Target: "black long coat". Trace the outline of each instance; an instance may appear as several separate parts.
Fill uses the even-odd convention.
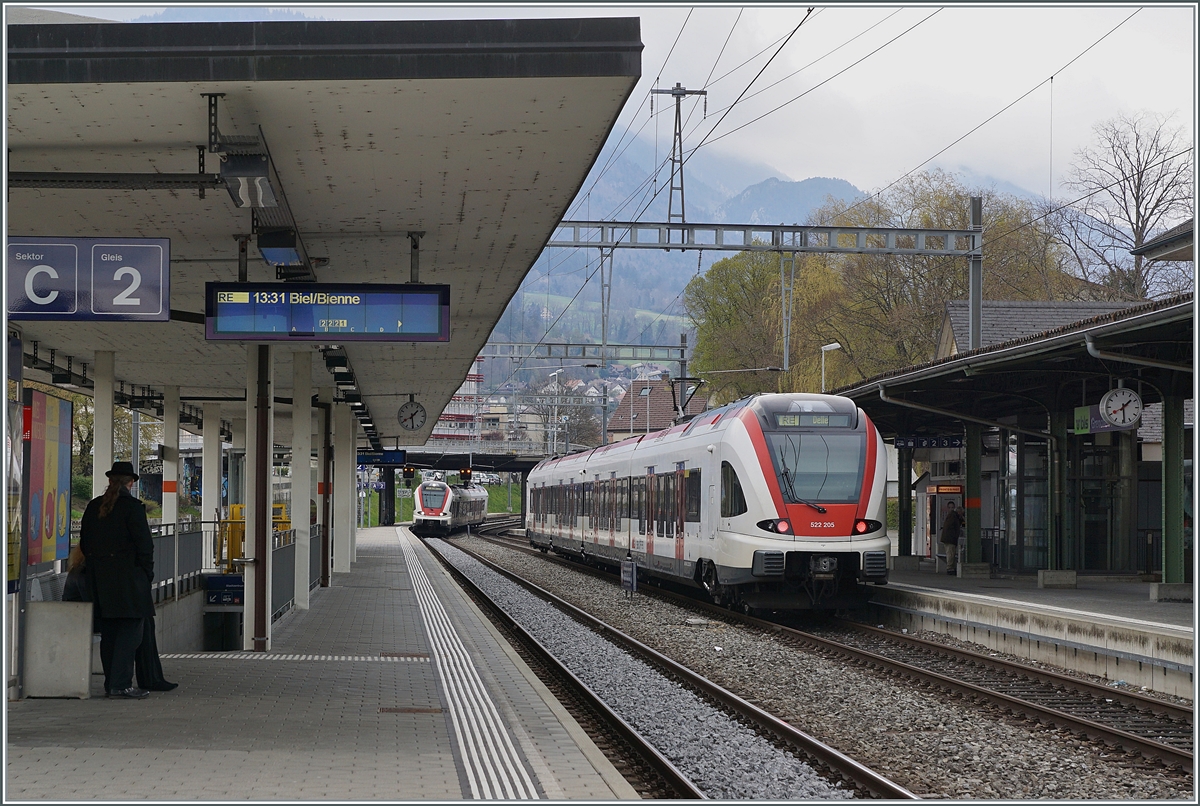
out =
[[[80,533],[80,547],[86,558],[86,566],[93,594],[92,598],[101,618],[149,618],[155,615],[150,585],[154,577],[153,544],[143,502],[135,498],[123,487],[109,515],[102,519],[99,514],[102,497],[89,502],[82,517]]]

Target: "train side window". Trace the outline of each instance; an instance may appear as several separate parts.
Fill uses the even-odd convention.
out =
[[[747,512],[748,508],[740,482],[734,469],[728,462],[722,462],[721,469],[721,517],[733,517]]]
[[[700,469],[690,469],[685,481],[685,521],[691,523],[698,523],[700,519],[702,488]]]
[[[647,504],[646,491],[646,481],[645,477],[636,477],[634,481],[635,498],[634,505],[636,516],[638,520],[638,533],[643,535],[646,534],[646,517],[647,513],[646,508]]]

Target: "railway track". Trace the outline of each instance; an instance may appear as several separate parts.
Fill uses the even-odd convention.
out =
[[[820,634],[790,627],[786,618],[776,621],[739,614],[697,599],[654,586],[644,586],[641,591],[705,613],[709,617],[735,624],[775,630],[782,639],[916,682],[937,687],[973,701],[987,703],[1002,710],[1117,747],[1173,768],[1190,771],[1194,761],[1192,708],[978,653],[845,621],[838,621],[836,631],[826,629]],[[585,565],[547,556],[548,560],[611,579],[614,575]],[[518,544],[513,538],[495,538],[507,547],[538,554],[538,550]]]
[[[459,550],[558,608],[669,677],[699,693],[707,700],[751,727],[777,745],[786,747],[834,780],[841,780],[863,795],[895,800],[918,799],[910,791],[752,704],[647,646],[532,583],[459,545],[454,546]],[[683,793],[666,796],[701,798],[705,796],[685,779],[674,777],[680,774],[657,750],[642,740],[606,705],[587,692],[591,709],[608,713],[605,719],[619,728],[623,742],[648,756],[647,765],[652,767],[664,782],[660,790],[672,789]],[[543,648],[506,614],[490,605],[486,608],[525,644],[529,643],[539,662],[555,667],[557,677],[572,680],[581,690],[587,688],[547,653]],[[475,584],[435,552],[452,574],[465,585],[472,595],[486,601],[486,597]]]

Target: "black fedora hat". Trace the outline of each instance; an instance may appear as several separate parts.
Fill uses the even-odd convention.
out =
[[[127,461],[118,461],[113,463],[112,468],[104,474],[108,477],[116,475],[121,475],[128,476],[135,480],[139,480],[139,476],[134,470],[132,463]]]

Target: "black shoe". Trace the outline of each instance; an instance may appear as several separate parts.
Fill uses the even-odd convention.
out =
[[[109,698],[142,699],[149,696],[149,690],[138,688],[132,686],[122,690],[109,691],[106,695]]]
[[[150,691],[172,691],[180,684],[166,681],[161,682],[153,685],[146,686],[145,688]]]

